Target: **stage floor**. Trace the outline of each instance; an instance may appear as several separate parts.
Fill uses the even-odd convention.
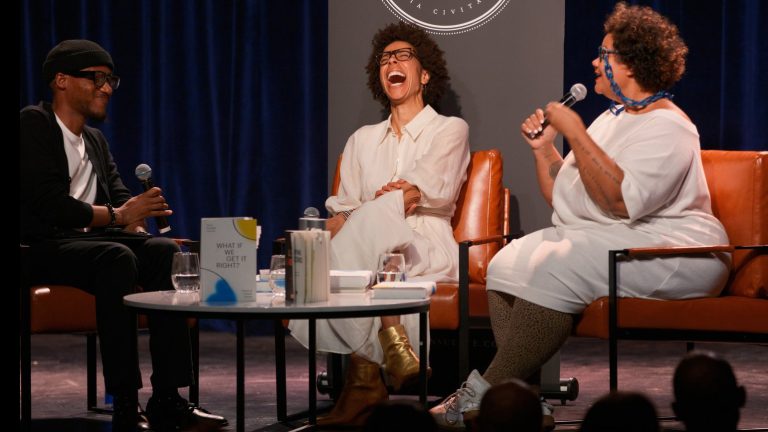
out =
[[[107,431],[111,429],[108,415],[91,413],[86,410],[85,338],[77,335],[34,335],[32,341],[33,371],[32,375],[33,431]],[[674,367],[685,351],[685,344],[674,342],[642,342],[626,341],[619,344],[619,389],[640,391],[651,397],[660,416],[671,416],[671,379]],[[554,400],[556,420],[573,420],[581,418],[592,403],[608,390],[607,342],[591,339],[571,338],[562,350],[561,377],[577,377],[581,389],[578,398],[562,406]],[[233,425],[235,418],[235,336],[229,333],[201,332],[201,405],[210,411],[225,415]],[[246,431],[281,431],[289,429],[286,425],[269,426],[275,422],[274,355],[272,336],[248,336],[246,342]],[[734,367],[738,380],[747,390],[747,405],[742,411],[740,429],[768,428],[768,373],[766,366],[768,347],[739,344],[699,344],[696,348],[712,350],[728,359]],[[294,341],[288,337],[288,413],[306,410],[307,405],[307,352]],[[148,335],[140,335],[141,363],[144,381],[148,387],[151,369],[148,351]],[[326,395],[318,395],[318,406],[331,405]],[[139,394],[143,405],[151,394],[145,387]],[[325,355],[318,355],[318,370],[325,370]],[[663,427],[669,429],[682,428],[675,422],[664,422]],[[577,430],[577,426],[562,424],[556,430]],[[103,399],[102,379],[99,375],[99,396]]]

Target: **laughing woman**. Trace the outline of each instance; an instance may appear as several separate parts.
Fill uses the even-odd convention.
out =
[[[379,253],[401,251],[406,259],[408,280],[456,281],[458,273],[458,247],[454,239],[450,222],[469,161],[468,126],[462,119],[439,115],[433,107],[445,91],[449,78],[442,52],[435,42],[421,29],[402,23],[387,25],[375,34],[367,67],[368,85],[373,95],[390,113],[387,119],[377,124],[364,126],[352,134],[345,146],[341,167],[341,182],[337,195],[328,198],[325,205],[333,217],[328,220],[328,228],[331,232],[332,268],[376,271]],[[331,414],[318,419],[319,426],[361,425],[372,406],[389,397],[380,373],[382,366],[390,386],[396,389],[417,378],[419,361],[411,346],[418,346],[418,316],[317,320],[317,345],[320,350],[352,355],[343,390]],[[307,346],[307,321],[293,321],[290,328],[294,337]]]

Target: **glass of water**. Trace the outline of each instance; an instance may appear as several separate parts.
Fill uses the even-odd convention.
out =
[[[399,281],[405,281],[405,276],[406,272],[404,255],[401,253],[384,253],[379,256],[377,271],[377,283]]]
[[[271,259],[269,277],[269,284],[273,294],[272,296],[285,297],[285,255],[273,255]]]
[[[178,252],[173,255],[171,278],[173,285],[177,292],[184,293],[191,293],[199,291],[200,285],[200,272],[199,257],[197,253],[187,252]]]

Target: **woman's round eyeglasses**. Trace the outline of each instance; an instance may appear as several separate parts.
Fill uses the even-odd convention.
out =
[[[620,54],[617,50],[609,49],[603,46],[599,46],[598,49],[598,56],[599,58],[603,58],[608,55],[611,54]]]
[[[411,48],[403,48],[390,51],[385,51],[381,53],[377,54],[377,60],[380,65],[384,65],[388,63],[393,56],[398,61],[407,61],[416,56],[415,51]]]

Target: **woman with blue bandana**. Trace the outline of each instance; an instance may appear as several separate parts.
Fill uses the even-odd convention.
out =
[[[592,63],[595,73],[594,91],[610,100],[611,106],[587,128],[578,114],[565,105],[554,102],[528,116],[521,125],[521,135],[533,152],[541,193],[553,209],[552,226],[510,242],[489,264],[487,282],[490,317],[498,352],[484,374],[473,371],[462,388],[431,411],[441,425],[462,429],[466,420],[476,414],[485,389],[512,378],[527,379],[537,376],[539,368],[558,351],[572,331],[575,316],[593,301],[608,294],[608,250],[634,247],[727,244],[728,239],[720,222],[712,214],[709,194],[700,156],[699,134],[690,119],[672,100],[668,90],[683,76],[687,48],[674,24],[650,8],[618,3],[604,24],[605,36]],[[702,256],[641,260],[619,263],[623,296],[643,298],[672,299],[718,296],[727,279],[730,257],[727,253]],[[568,140],[572,151],[563,158],[555,147],[555,138],[559,132]],[[551,406],[543,405],[546,426],[552,426]]]

